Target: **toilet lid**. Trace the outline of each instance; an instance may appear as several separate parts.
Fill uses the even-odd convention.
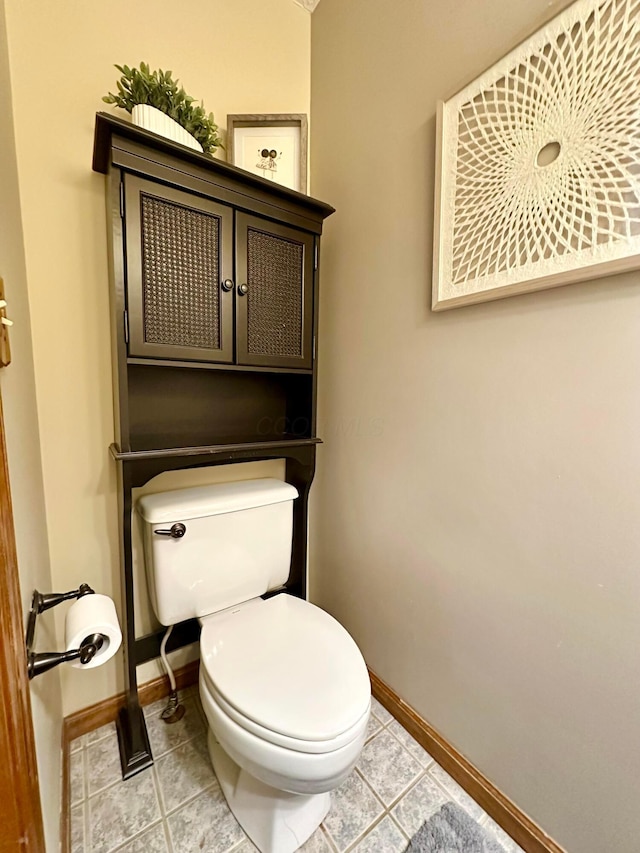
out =
[[[287,594],[280,594],[267,600],[258,599],[246,606],[204,619],[201,637],[201,658],[210,682],[226,701],[242,715],[266,729],[295,739],[313,741],[329,740],[343,734],[359,720],[369,707],[370,683],[366,666],[357,645],[348,633],[333,617],[314,605]]]

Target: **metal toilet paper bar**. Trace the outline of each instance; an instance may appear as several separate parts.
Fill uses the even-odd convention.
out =
[[[27,665],[29,680],[55,667],[61,663],[78,660],[83,664],[88,664],[102,647],[106,639],[103,635],[98,633],[88,635],[83,641],[78,648],[62,652],[44,652],[36,653],[32,651],[34,641],[37,617],[43,612],[56,606],[65,601],[76,599],[95,592],[89,585],[82,583],[78,589],[64,593],[51,593],[43,594],[35,590],[33,596],[27,624],[26,639]]]

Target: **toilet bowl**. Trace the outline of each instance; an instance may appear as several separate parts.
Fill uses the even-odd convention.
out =
[[[291,560],[292,506],[298,492],[289,484],[269,478],[144,496],[137,505],[145,524],[145,562],[152,604],[161,623],[167,625],[195,617],[201,622],[199,692],[209,727],[208,748],[221,788],[235,817],[261,853],[293,853],[310,837],[330,809],[330,793],[344,781],[355,766],[364,743],[370,710],[370,684],[366,665],[354,640],[334,618],[309,602],[284,591]]]
[[[358,760],[365,738],[370,709],[370,685],[364,661],[354,641],[336,620],[310,603],[283,593],[266,600],[258,599],[202,619],[200,685],[201,701],[210,727],[209,748],[212,762],[232,811],[249,836],[263,853],[292,853],[313,833],[330,808],[329,794],[347,778]]]

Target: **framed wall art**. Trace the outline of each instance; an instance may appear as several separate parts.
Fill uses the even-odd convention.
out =
[[[227,115],[227,154],[229,162],[273,182],[304,193],[307,191],[307,116],[303,114],[280,114],[248,115]]]
[[[453,97],[439,104],[434,245],[433,310],[440,310],[640,268],[640,0],[579,0]]]

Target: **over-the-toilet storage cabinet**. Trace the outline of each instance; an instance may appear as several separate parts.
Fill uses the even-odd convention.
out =
[[[93,169],[106,174],[115,418],[115,441],[110,450],[118,469],[127,702],[117,722],[123,773],[127,778],[153,762],[138,698],[136,666],[158,656],[162,631],[140,637],[135,632],[131,534],[132,491],[164,471],[262,459],[284,458],[287,480],[297,487],[300,497],[295,503],[292,563],[287,590],[302,597],[306,594],[307,499],[315,468],[316,430],[316,351],[319,242],[323,219],[334,210],[328,205],[198,153],[104,113],[97,114]],[[198,639],[198,624],[192,621],[176,626],[167,648],[175,648]]]

